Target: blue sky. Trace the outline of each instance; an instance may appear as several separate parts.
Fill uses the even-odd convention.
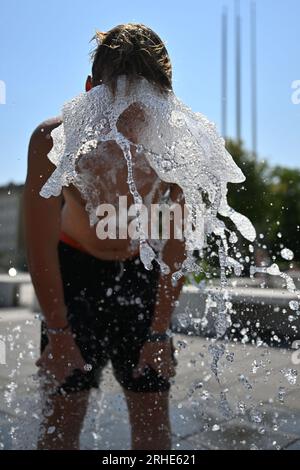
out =
[[[82,91],[86,76],[90,71],[89,52],[92,46],[89,42],[96,29],[105,30],[123,22],[142,22],[150,26],[166,41],[173,64],[174,74],[174,89],[178,96],[195,110],[205,114],[220,127],[220,87],[220,26],[222,6],[229,5],[229,134],[235,136],[234,65],[233,0],[156,0],[148,1],[138,0],[108,2],[101,0],[52,0],[48,2],[37,0],[0,0],[0,79],[6,83],[6,105],[0,105],[0,184],[10,181],[23,182],[26,174],[28,140],[33,129],[42,121],[59,113],[63,103]],[[300,168],[300,105],[293,105],[291,99],[291,82],[300,78],[299,58],[300,54],[299,28],[300,0],[258,0],[258,118],[259,126],[258,141],[259,155],[271,163]],[[250,113],[249,8],[250,0],[240,0],[243,25],[243,124],[242,133],[246,146],[250,148]]]

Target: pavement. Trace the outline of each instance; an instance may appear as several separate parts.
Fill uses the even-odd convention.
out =
[[[173,449],[185,450],[254,449],[300,450],[300,367],[297,350],[267,347],[261,344],[253,345],[234,342],[226,343],[191,335],[175,335],[174,343],[178,349],[178,360],[177,373],[172,386],[170,404],[173,444]],[[0,309],[0,372],[0,449],[34,449],[38,432],[40,405],[34,362],[38,356],[39,334],[39,320],[26,308]],[[121,389],[114,379],[109,365],[104,374],[100,390],[93,391],[81,436],[81,449],[130,450],[130,432],[126,407]],[[212,345],[225,348],[225,352],[218,364],[218,381],[212,367],[212,356],[209,349]]]

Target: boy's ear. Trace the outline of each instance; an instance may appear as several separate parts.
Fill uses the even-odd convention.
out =
[[[93,87],[92,81],[92,77],[89,75],[86,80],[85,88],[86,92],[90,91]]]

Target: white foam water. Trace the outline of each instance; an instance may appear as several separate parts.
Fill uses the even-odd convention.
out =
[[[78,188],[86,202],[86,208],[89,212],[91,226],[97,222],[96,211],[99,200],[95,199],[97,181],[86,180],[80,172],[77,163],[85,155],[92,155],[92,151],[101,143],[114,141],[121,149],[127,164],[128,172],[128,186],[137,209],[144,202],[137,189],[133,174],[132,157],[133,148],[137,153],[143,153],[151,166],[162,181],[179,185],[182,190],[188,212],[188,220],[185,238],[187,256],[179,272],[173,274],[173,281],[177,280],[183,275],[198,269],[193,257],[193,250],[202,250],[206,245],[207,235],[214,234],[222,241],[220,264],[240,271],[239,263],[229,258],[227,252],[227,236],[234,237],[217,214],[230,218],[241,234],[251,242],[256,238],[255,229],[249,220],[229,206],[227,202],[227,183],[239,183],[244,181],[245,177],[225,148],[225,142],[217,133],[215,125],[200,113],[195,113],[181,102],[172,91],[163,94],[153,85],[142,78],[129,83],[125,76],[120,76],[118,82],[116,93],[113,95],[109,87],[103,84],[94,88],[89,92],[82,94],[65,104],[62,114],[63,123],[52,132],[53,146],[48,158],[56,165],[56,169],[39,193],[46,198],[59,195],[63,187],[71,184]],[[133,142],[119,130],[118,123],[121,117],[132,105],[141,109],[144,117]],[[146,268],[150,270],[154,260],[160,263],[163,272],[167,273],[168,269],[161,261],[149,244],[140,220],[138,227],[140,243],[140,257]],[[141,216],[137,210],[137,220]]]
[[[145,156],[150,166],[162,181],[178,185],[182,190],[188,213],[187,229],[185,233],[186,258],[179,270],[171,275],[174,282],[189,273],[200,274],[202,270],[193,255],[195,250],[202,254],[207,245],[209,236],[213,235],[217,240],[220,275],[220,287],[217,293],[208,298],[207,309],[216,304],[217,312],[215,326],[217,340],[223,338],[230,325],[231,302],[227,287],[228,272],[240,276],[243,270],[243,264],[229,255],[229,246],[237,243],[239,237],[225,224],[228,218],[235,226],[237,231],[249,242],[254,242],[257,233],[249,219],[229,206],[227,199],[227,183],[243,183],[245,177],[226,149],[224,139],[218,135],[215,125],[202,114],[194,112],[178,99],[172,91],[163,94],[152,84],[141,78],[129,83],[125,76],[120,76],[115,94],[104,84],[93,88],[90,92],[81,94],[64,105],[62,112],[62,124],[52,132],[53,147],[48,156],[56,168],[40,192],[42,197],[58,196],[64,186],[74,185],[81,193],[86,204],[91,226],[97,224],[97,208],[100,200],[98,180],[81,172],[78,163],[82,157],[90,155],[90,159],[101,158],[94,150],[100,145],[113,141],[121,150],[127,165],[128,174],[127,183],[137,209],[140,257],[147,270],[151,270],[153,262],[159,262],[163,273],[168,273],[169,269],[152,247],[144,231],[139,209],[144,201],[138,190],[133,171],[133,153]],[[229,353],[224,346],[213,341],[208,349],[212,357],[211,370],[220,386],[220,405],[224,415],[231,416],[232,412],[227,402],[226,393],[221,386],[217,365],[223,356],[228,361]],[[119,120],[132,106],[141,111],[143,116],[133,139],[120,131]],[[263,273],[284,278],[289,291],[295,293],[296,287],[291,277],[281,272],[277,264],[266,267],[252,266],[250,274]],[[238,378],[248,391],[252,386],[246,376],[242,375]],[[291,260],[294,254],[286,248],[280,253],[284,259]],[[298,302],[289,305],[292,310],[298,310]],[[254,253],[253,245],[249,245],[249,252]],[[252,421],[258,421],[257,417],[252,417]]]
[[[93,152],[99,144],[113,141],[120,147],[126,161],[128,172],[127,184],[137,209],[137,228],[139,239],[140,257],[146,269],[151,269],[154,261],[159,263],[164,274],[170,270],[152,248],[144,232],[139,209],[143,201],[134,178],[132,152],[145,155],[150,166],[162,181],[178,185],[182,190],[187,211],[187,220],[185,234],[186,258],[178,271],[171,276],[174,284],[183,276],[192,273],[199,274],[201,270],[193,255],[196,249],[201,253],[206,246],[208,235],[215,235],[218,239],[218,252],[220,268],[221,290],[215,297],[218,311],[215,324],[217,338],[223,338],[230,323],[230,304],[227,289],[227,272],[234,272],[238,277],[244,268],[240,263],[228,255],[228,243],[237,243],[236,233],[228,229],[219,215],[231,220],[243,237],[252,242],[256,239],[255,229],[247,217],[237,212],[227,204],[227,183],[243,183],[245,177],[226,149],[224,139],[218,135],[215,125],[200,113],[195,113],[177,98],[173,92],[163,93],[143,78],[128,82],[125,76],[120,76],[118,82],[115,94],[104,84],[93,88],[90,92],[81,94],[66,104],[62,112],[62,124],[52,132],[53,146],[48,158],[56,165],[56,169],[39,193],[46,198],[59,195],[63,187],[71,184],[78,188],[86,202],[86,208],[89,214],[91,226],[97,223],[97,206],[99,202],[99,190],[96,177],[87,178],[80,170],[78,163],[82,157],[89,155],[91,160],[97,152]],[[143,117],[135,132],[135,139],[130,139],[120,131],[119,121],[132,106],[141,111]],[[209,350],[212,357],[212,370],[218,381],[218,363],[224,352],[220,353],[219,345],[213,344]],[[221,397],[224,403],[225,394],[221,391]]]

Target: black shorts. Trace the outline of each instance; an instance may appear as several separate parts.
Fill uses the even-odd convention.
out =
[[[170,387],[170,382],[157,374],[151,367],[147,367],[143,375],[134,379],[131,373],[138,362],[141,348],[144,343],[153,317],[160,274],[158,264],[150,272],[145,269],[139,257],[123,261],[113,261],[101,260],[61,241],[58,245],[58,249],[65,301],[67,308],[68,320],[75,336],[75,340],[87,364],[91,366],[91,370],[84,372],[77,370],[58,388],[57,392],[68,393],[84,390],[88,390],[94,387],[98,388],[103,368],[111,361],[114,375],[121,386],[128,390],[139,392],[150,392],[167,391]],[[48,341],[44,326],[42,325],[41,351],[43,351]],[[174,347],[171,339],[173,361],[176,365]]]

